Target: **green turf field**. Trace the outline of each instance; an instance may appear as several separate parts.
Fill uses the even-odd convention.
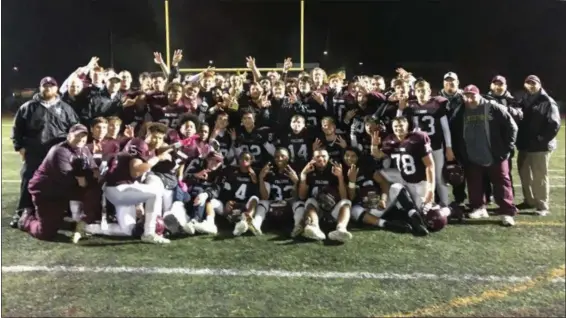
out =
[[[227,234],[216,237],[193,237],[175,241],[167,246],[146,245],[138,241],[106,238],[91,238],[76,245],[69,244],[68,238],[56,243],[40,242],[8,226],[18,197],[20,157],[14,153],[9,139],[10,121],[3,121],[2,133],[2,316],[146,316],[178,317],[183,316],[512,316],[565,316],[565,245],[564,130],[560,135],[559,148],[551,158],[551,215],[543,218],[526,213],[519,216],[516,227],[506,228],[499,226],[499,218],[449,226],[441,232],[422,238],[368,229],[353,230],[354,239],[346,245],[337,246],[320,243],[298,243],[276,234],[232,238]],[[517,187],[516,203],[521,202],[521,188]]]

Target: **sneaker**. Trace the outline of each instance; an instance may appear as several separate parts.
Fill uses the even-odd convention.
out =
[[[484,208],[478,208],[480,209],[475,209],[473,212],[469,213],[468,217],[471,219],[489,218],[489,215],[486,209]]]
[[[320,241],[325,239],[326,237],[325,235],[319,227],[318,225],[310,224],[305,226],[303,232],[302,231],[302,236],[306,238]]]
[[[291,233],[291,238],[295,238],[302,234],[304,229],[302,225],[300,224],[295,224],[295,225]]]
[[[84,221],[80,220],[82,221],[78,221],[75,227],[75,230],[72,237],[72,241],[75,245],[76,244],[80,241],[80,239],[86,236],[86,225],[87,225]]]
[[[192,220],[190,220],[190,221],[183,225],[181,227],[184,232],[190,235],[194,235],[196,230],[196,222]]]
[[[14,213],[14,214],[11,221],[10,222],[10,227],[15,228],[13,229],[19,228],[19,227],[18,223],[21,218],[21,214],[24,212],[21,210],[19,210]]]
[[[16,221],[17,226],[20,230],[25,231],[25,221],[31,216],[33,212],[32,211],[28,209],[24,209],[22,212],[21,216],[19,216],[17,222]]]
[[[342,242],[345,242],[349,240],[353,237],[351,233],[349,232],[344,228],[337,228],[336,230],[329,233],[328,238],[331,240]]]
[[[235,224],[235,227],[233,233],[234,236],[239,236],[243,234],[249,230],[249,228],[248,221],[244,218],[243,218]]]
[[[170,240],[156,234],[152,234],[148,235],[142,235],[141,240],[142,241],[147,243],[156,244],[166,244],[170,243]]]
[[[193,228],[196,232],[204,234],[210,234],[214,235],[218,233],[218,229],[214,222],[208,221],[204,221],[202,222],[194,223],[194,227]]]
[[[517,205],[516,206],[517,209],[522,210],[526,210],[531,209],[534,207],[532,206],[526,202],[523,202]]]
[[[425,223],[424,219],[423,219],[421,214],[417,212],[418,213],[413,213],[413,215],[409,218],[412,231],[412,233],[416,236],[425,236],[429,234],[429,232]]]
[[[508,215],[503,215],[502,218],[502,224],[505,226],[513,226],[515,225],[515,221],[513,217]]]
[[[546,216],[551,213],[549,212],[551,211],[546,210],[536,210],[535,213],[536,215],[541,216]]]

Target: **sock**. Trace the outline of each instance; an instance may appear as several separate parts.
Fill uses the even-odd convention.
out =
[[[80,201],[70,201],[69,204],[69,208],[71,212],[72,218],[72,219],[76,221],[80,221],[82,214],[82,202]]]

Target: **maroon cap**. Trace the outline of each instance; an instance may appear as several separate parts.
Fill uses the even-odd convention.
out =
[[[464,94],[480,94],[480,92],[477,86],[473,85],[469,85],[465,87],[463,91]]]
[[[525,80],[525,82],[530,81],[535,82],[539,84],[541,84],[540,78],[538,76],[534,75],[529,75]]]
[[[506,85],[506,78],[500,75],[498,75],[494,77],[491,82],[493,83],[496,82],[500,82],[505,85]]]
[[[40,82],[40,86],[48,85],[57,86],[59,86],[58,85],[55,79],[51,77],[47,76],[49,77],[44,77]]]
[[[88,134],[88,130],[87,127],[81,124],[76,124],[72,126],[69,131],[69,134],[73,134],[86,133]]]

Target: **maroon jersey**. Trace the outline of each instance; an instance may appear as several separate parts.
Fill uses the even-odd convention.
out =
[[[435,150],[441,149],[444,143],[444,135],[441,122],[442,118],[446,116],[446,105],[448,100],[442,97],[433,97],[428,102],[421,106],[417,101],[411,101],[409,105],[410,107],[407,112],[409,117],[412,117],[414,127],[427,134],[430,138],[432,149]],[[445,118],[447,124],[447,117],[446,119]]]
[[[173,129],[177,127],[179,119],[182,114],[187,113],[187,109],[183,106],[176,105],[170,106],[171,105],[163,106],[155,104],[150,104],[149,113],[153,121],[162,123],[169,127]]]
[[[418,183],[422,181],[426,181],[426,169],[424,164],[422,158],[426,156],[432,152],[429,137],[424,133],[418,131],[414,132],[410,132],[403,141],[399,141],[393,134],[385,139],[382,144],[382,151],[392,159],[392,165],[396,165],[399,170],[404,181],[408,183]]]
[[[80,189],[75,176],[85,176],[84,171],[77,171],[76,162],[81,160],[81,164],[80,170],[91,170],[96,168],[91,152],[85,147],[79,149],[71,147],[67,141],[55,145],[51,148],[41,164],[35,172],[29,183],[28,187],[30,194],[57,198],[71,197]]]
[[[130,162],[135,158],[130,153],[121,152],[112,157],[109,161],[108,166],[108,170],[104,176],[106,185],[110,187],[115,186],[122,184],[130,184],[137,180],[133,177],[132,177],[130,173]]]
[[[120,145],[118,141],[109,139],[97,140],[92,139],[86,146],[92,154],[92,155],[97,166],[100,166],[101,162],[107,159],[112,155],[120,151]],[[94,151],[95,146],[97,145],[98,151]]]

